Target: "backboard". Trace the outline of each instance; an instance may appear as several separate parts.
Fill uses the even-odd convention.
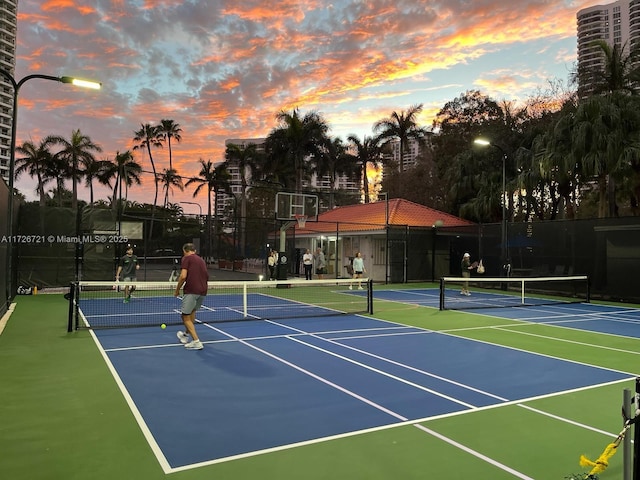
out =
[[[275,213],[276,219],[284,221],[296,221],[296,216],[307,215],[307,221],[317,221],[318,211],[318,196],[311,194],[304,194],[285,192],[278,192],[276,196]]]

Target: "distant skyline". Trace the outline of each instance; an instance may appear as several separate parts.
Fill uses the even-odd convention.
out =
[[[116,151],[131,150],[133,134],[144,123],[158,124],[161,119],[171,119],[182,127],[182,142],[172,142],[174,168],[184,177],[197,176],[199,159],[223,161],[224,139],[265,137],[276,125],[275,114],[281,110],[319,111],[329,123],[332,136],[372,135],[371,127],[376,121],[416,104],[425,104],[419,124],[429,127],[436,113],[449,101],[474,88],[497,100],[521,101],[558,79],[566,84],[576,61],[576,14],[581,8],[610,2],[579,1],[425,0],[265,1],[105,0],[19,0],[16,81],[32,73],[75,76],[103,82],[102,91],[90,91],[43,80],[31,80],[20,89],[17,134],[18,145],[29,138],[36,142],[48,134],[69,136],[78,128],[104,149],[99,158],[114,158]],[[143,186],[130,188],[129,200],[153,203],[152,176],[144,176]],[[173,193],[171,203],[196,202],[206,211],[206,194],[193,198],[191,189]],[[24,175],[15,184],[30,200],[35,199],[35,182]],[[153,151],[157,170],[169,167],[167,148]],[[146,153],[135,151],[136,159],[148,172],[151,168]],[[197,205],[184,204],[186,213],[199,213]],[[107,198],[106,188],[96,188],[96,198]],[[81,189],[80,198],[88,201],[89,192]]]

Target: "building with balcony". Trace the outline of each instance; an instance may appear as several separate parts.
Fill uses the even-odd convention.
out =
[[[15,61],[17,26],[17,1],[7,0],[2,0],[0,3],[0,67],[13,75],[15,68]],[[10,150],[12,130],[13,96],[13,88],[11,82],[0,75],[0,175],[8,183]]]
[[[577,14],[577,34],[579,85],[579,93],[583,96],[591,93],[593,86],[592,76],[589,72],[602,72],[605,67],[605,59],[600,47],[594,44],[595,41],[603,40],[612,46],[617,45],[621,48],[625,48],[625,53],[628,54],[630,50],[639,46],[640,38],[640,0],[619,0],[605,5],[597,5],[582,9]]]

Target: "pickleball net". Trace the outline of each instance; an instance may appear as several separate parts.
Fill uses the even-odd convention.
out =
[[[211,323],[268,319],[268,320],[373,313],[372,281],[362,281],[362,290],[350,279],[314,280],[295,280],[274,281],[247,281],[209,282],[207,295],[202,306],[195,315],[198,322]],[[181,300],[174,296],[176,282],[134,282],[130,283],[96,282],[73,282],[69,296],[68,331],[84,328],[98,329],[138,327],[182,324],[180,314]],[[130,300],[125,302],[124,289],[127,285],[135,287]]]
[[[470,309],[544,305],[568,303],[582,303],[590,301],[590,289],[589,276],[567,276],[506,278],[478,277],[467,278],[459,277],[442,277],[440,283],[440,310],[465,310]]]

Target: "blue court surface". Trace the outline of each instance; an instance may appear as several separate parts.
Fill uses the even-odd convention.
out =
[[[355,315],[273,321],[261,320],[201,324],[196,327],[205,346],[202,351],[187,351],[176,340],[176,327],[98,330],[93,331],[108,363],[164,471],[168,473],[344,435],[545,396],[596,385],[629,379],[632,375],[422,329]],[[526,321],[568,323],[569,310],[537,308],[497,309],[481,313],[511,318],[521,314]],[[437,290],[375,290],[376,298],[407,303],[437,302]],[[609,317],[606,306],[599,315],[596,305],[561,306],[586,316],[584,329],[604,330]],[[639,319],[616,309],[615,319],[619,324],[637,328]]]
[[[546,305],[532,305],[524,308],[518,307],[501,307],[505,295],[479,292],[473,292],[473,300],[463,296],[458,302],[467,302],[474,305],[484,301],[483,308],[468,310],[476,314],[542,324],[555,325],[600,333],[640,338],[640,309],[613,305],[605,305],[589,303],[554,303]],[[439,308],[439,288],[426,289],[390,290],[378,289],[375,293],[376,299],[381,300]],[[456,297],[457,292],[450,292],[451,297]]]

